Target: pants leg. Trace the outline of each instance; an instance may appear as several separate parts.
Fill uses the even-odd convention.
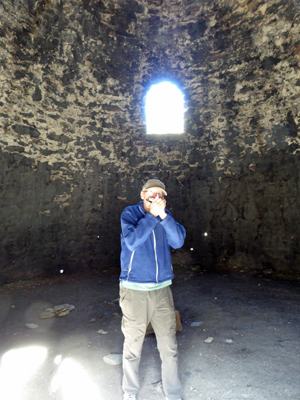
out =
[[[162,364],[162,381],[165,394],[168,400],[177,400],[181,398],[182,385],[180,380],[178,366],[178,356],[176,334],[176,321],[174,305],[172,291],[170,285],[168,287],[154,291],[156,295],[156,303],[153,314],[151,319],[151,323],[156,335],[158,348]]]
[[[136,395],[139,389],[139,367],[144,339],[147,326],[150,319],[148,305],[148,292],[144,291],[132,290],[120,287],[120,305],[123,315],[121,328],[124,335],[123,358],[123,379],[122,386],[124,393]]]

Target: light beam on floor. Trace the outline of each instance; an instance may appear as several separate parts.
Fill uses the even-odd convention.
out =
[[[84,399],[95,400],[101,400],[100,394],[98,389],[96,385],[91,379],[88,374],[86,370],[76,362],[66,357],[61,363],[58,369],[57,373],[54,377],[51,383],[51,389],[52,393],[60,392],[62,400],[80,400]]]
[[[24,391],[25,385],[29,382],[46,358],[47,354],[47,348],[36,346],[30,346],[30,347],[15,349],[9,351],[4,354],[1,361],[0,376],[0,400],[22,400],[25,398]]]

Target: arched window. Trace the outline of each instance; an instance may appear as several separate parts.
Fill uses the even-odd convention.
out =
[[[179,88],[178,88],[173,84],[169,82],[163,82],[155,85],[152,85],[146,96],[146,114],[147,134],[180,134],[184,133],[184,106],[183,95]]]

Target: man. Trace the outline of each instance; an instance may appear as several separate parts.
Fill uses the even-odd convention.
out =
[[[146,329],[150,321],[156,335],[157,345],[162,363],[162,379],[166,400],[181,400],[181,392],[182,388],[178,371],[176,331],[176,320],[172,292],[170,286],[174,277],[171,263],[170,246],[175,249],[183,245],[186,234],[184,227],[177,223],[166,208],[166,201],[164,197],[167,196],[164,183],[156,179],[149,179],[140,192],[141,200],[137,205],[126,207],[121,216],[121,264],[120,287],[120,305],[123,313],[122,324],[122,331],[124,335],[123,362],[123,382],[124,400],[135,400],[139,387],[139,366]]]

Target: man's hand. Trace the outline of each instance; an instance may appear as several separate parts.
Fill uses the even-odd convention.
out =
[[[149,212],[154,216],[160,216],[160,217],[162,220],[166,218],[167,215],[165,211],[166,204],[166,200],[164,199],[162,199],[157,196],[152,202],[150,208]]]

